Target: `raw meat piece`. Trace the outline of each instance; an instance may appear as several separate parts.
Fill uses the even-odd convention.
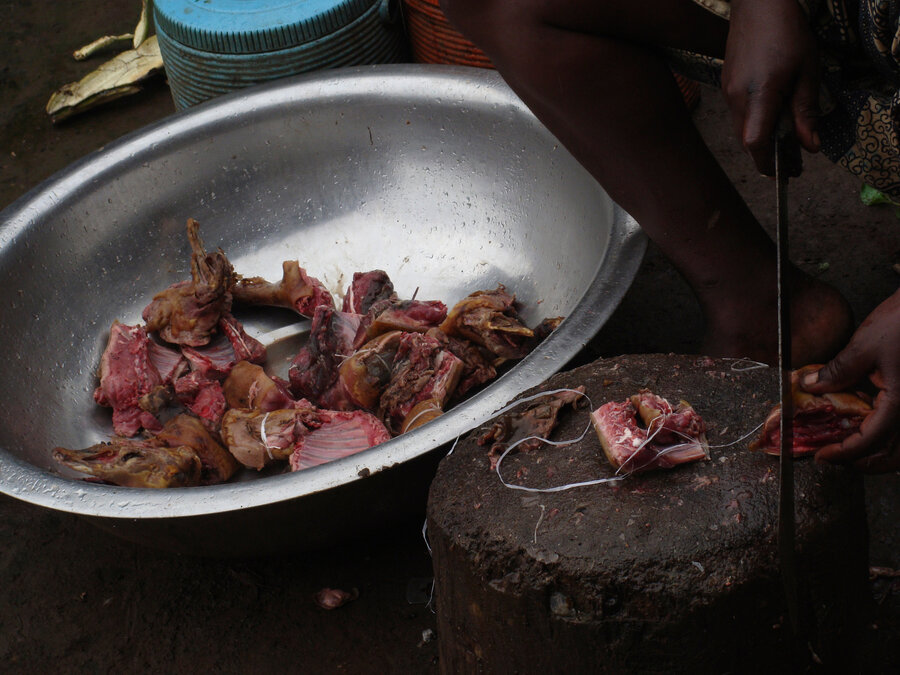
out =
[[[164,384],[171,384],[187,371],[190,364],[185,358],[181,351],[162,345],[150,340],[148,344],[149,356],[151,361],[158,372]]]
[[[208,343],[222,316],[230,311],[232,300],[230,289],[234,280],[234,273],[231,264],[221,250],[207,255],[199,236],[199,224],[194,219],[187,219],[188,238],[192,249],[191,262],[192,280],[180,282],[157,294],[143,311],[142,315],[150,331],[158,331],[161,338],[170,343],[192,346],[201,346]]]
[[[170,448],[185,446],[190,447],[199,459],[202,467],[198,484],[207,485],[223,483],[233,476],[240,466],[233,456],[216,440],[199,418],[186,414],[180,414],[167,422],[162,430],[156,434],[156,438],[162,441]]]
[[[252,409],[266,412],[294,407],[295,403],[289,392],[287,383],[268,376],[261,366],[242,361],[235,365],[223,384],[223,388],[226,402],[229,408]]]
[[[452,398],[454,400],[458,400],[473,389],[496,378],[497,371],[493,363],[495,357],[483,347],[463,338],[448,336],[438,328],[429,330],[426,334],[440,341],[444,347],[462,361],[463,371],[458,384]]]
[[[376,411],[381,394],[390,382],[393,364],[403,334],[400,330],[384,334],[364,344],[340,365],[339,376],[341,386],[354,406],[371,411]]]
[[[115,437],[108,443],[101,443],[84,450],[71,450],[59,447],[54,449],[53,456],[59,462],[80,472],[88,474],[104,482],[126,487],[164,488],[193,486],[199,484],[202,468],[201,461],[194,450],[186,445],[168,448],[161,439],[155,438],[143,440]]]
[[[361,315],[342,312],[330,307],[323,306],[316,309],[312,322],[309,340],[293,360],[288,373],[292,390],[295,394],[307,398],[319,407],[337,410],[348,410],[354,407],[340,383],[338,370],[343,360],[353,354]]]
[[[799,383],[807,373],[816,371],[822,366],[813,364],[791,372],[793,414],[792,427],[792,453],[794,457],[810,455],[826,445],[840,442],[858,431],[863,421],[873,410],[868,398],[862,393],[842,392],[814,395],[800,390]],[[780,455],[780,429],[781,407],[780,402],[770,412],[757,439],[750,444],[750,450],[759,450],[772,455]]]
[[[442,349],[440,342],[432,337],[417,333],[403,333],[392,366],[391,380],[379,399],[378,415],[391,433],[397,434],[413,407],[421,401],[431,399],[442,409],[452,394],[462,372],[462,362],[450,352]]]
[[[234,362],[243,361],[248,361],[252,363],[264,363],[267,357],[266,347],[260,342],[246,333],[243,326],[235,317],[229,313],[220,318],[219,328],[229,340],[234,352]]]
[[[440,326],[447,316],[447,308],[445,304],[439,301],[419,301],[415,299],[402,301],[381,301],[373,305],[363,321],[365,328],[365,340],[370,340],[384,333],[396,330],[423,333],[430,329]]]
[[[137,434],[141,429],[158,430],[162,425],[153,413],[140,408],[141,399],[164,383],[150,357],[150,341],[145,329],[140,326],[130,326],[114,321],[110,329],[109,341],[101,359],[99,376],[101,380],[93,395],[97,404],[113,408],[112,422],[116,434],[128,437]]]
[[[177,399],[186,408],[199,417],[210,431],[217,432],[226,408],[226,404],[221,382],[200,371],[193,371],[178,379],[175,383],[174,388]]]
[[[263,363],[266,359],[266,350],[264,345],[255,339],[247,335],[239,321],[230,314],[226,314],[218,323],[221,335],[202,348],[183,347],[182,352],[189,362],[193,371],[199,372],[212,379],[223,379],[238,361],[249,361],[255,363]]]
[[[574,409],[584,393],[585,388],[581,386],[569,391],[561,391],[536,398],[521,405],[497,418],[488,431],[478,438],[478,444],[483,445],[491,444],[488,455],[491,470],[495,470],[500,456],[512,445],[522,440],[515,449],[525,452],[537,449],[549,435],[556,426],[559,412],[564,405],[571,405]],[[522,441],[527,438],[531,440]]]
[[[378,418],[371,414],[363,411],[348,412],[319,410],[321,425],[298,439],[294,452],[290,455],[290,466],[293,471],[301,470],[352,455],[389,440],[392,436]]]
[[[705,434],[705,425],[702,419],[687,402],[682,401],[673,409],[668,401],[643,389],[640,394],[622,402],[608,402],[593,412],[591,416],[592,422],[608,460],[618,473],[628,474],[658,468],[671,468],[680,464],[708,458],[708,445]],[[638,426],[638,408],[640,408],[646,427]]]
[[[489,352],[502,359],[518,359],[528,354],[534,343],[534,332],[523,324],[516,310],[515,297],[507,293],[505,287],[501,284],[493,291],[476,291],[455,305],[440,327],[443,332],[450,336],[466,338],[486,348]]]
[[[315,410],[284,409],[266,412],[236,409],[229,409],[222,419],[221,435],[230,453],[244,466],[259,470],[276,461],[287,459],[293,451],[296,441],[308,431],[304,421],[315,421]]]
[[[300,267],[297,260],[283,262],[283,277],[279,283],[273,284],[260,277],[241,278],[234,284],[232,291],[235,301],[248,304],[274,306],[292,309],[307,317],[312,317],[319,306],[334,308],[334,300],[330,293],[319,280],[308,275],[304,269]]]
[[[365,315],[376,302],[383,300],[391,301],[396,299],[393,285],[386,272],[382,270],[375,270],[363,273],[358,272],[353,274],[353,279],[343,299],[342,311],[350,313]]]

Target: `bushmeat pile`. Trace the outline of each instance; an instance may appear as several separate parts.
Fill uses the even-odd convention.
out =
[[[503,287],[473,293],[449,309],[442,301],[400,300],[387,273],[381,270],[355,273],[339,307],[330,292],[295,261],[284,261],[280,282],[238,275],[221,249],[208,253],[202,245],[198,223],[190,218],[186,226],[191,249],[191,277],[156,294],[142,313],[143,325],[113,324],[101,359],[94,401],[112,409],[113,438],[84,450],[54,448],[54,456],[60,463],[88,475],[88,479],[124,486],[163,488],[214,484],[229,481],[242,469],[301,470],[363,451],[428,422],[493,379],[504,366],[525,356],[562,321],[561,317],[547,319],[531,330],[519,318],[515,297]],[[309,339],[292,360],[286,380],[266,371],[266,346],[247,334],[232,309],[253,304],[289,308],[312,320]]]

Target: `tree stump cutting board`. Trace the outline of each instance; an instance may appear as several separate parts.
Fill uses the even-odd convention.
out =
[[[646,388],[674,402],[685,398],[708,423],[711,460],[629,476],[624,481],[554,492],[526,492],[506,487],[490,468],[488,447],[477,442],[489,424],[464,437],[440,465],[430,490],[426,527],[433,554],[440,662],[442,673],[752,672],[764,667],[785,673],[795,665],[777,553],[778,458],[748,451],[751,436],[733,444],[760,424],[777,399],[777,371],[773,368],[746,369],[747,362],[674,355],[637,355],[605,359],[553,377],[533,392],[584,385],[594,408]],[[808,458],[796,461],[797,554],[802,618],[809,631],[802,659],[832,667],[850,666],[867,599],[867,539],[862,478],[848,469],[819,466]],[[504,481],[533,488],[547,488],[614,475],[592,427],[581,441],[561,447],[546,445],[528,453],[513,451],[500,464]],[[579,410],[563,410],[552,440],[576,439],[590,422],[587,404]]]

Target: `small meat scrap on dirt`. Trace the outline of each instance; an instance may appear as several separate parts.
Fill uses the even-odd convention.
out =
[[[681,401],[674,408],[668,400],[645,389],[621,402],[611,401],[601,406],[591,414],[592,423],[608,460],[618,474],[627,474],[654,469],[671,468],[681,464],[709,458],[705,423],[688,402]]]
[[[337,609],[345,604],[358,598],[359,594],[355,588],[348,592],[340,589],[323,588],[314,595],[314,599],[317,605],[323,609],[330,610]]]
[[[791,373],[793,415],[792,426],[792,453],[794,457],[810,456],[826,445],[838,443],[857,432],[865,419],[873,410],[869,397],[862,393],[843,392],[814,395],[801,390],[800,383],[805,375],[820,369],[821,365],[808,365]],[[780,455],[780,432],[781,404],[776,404],[765,420],[760,436],[750,444],[750,449],[772,455]]]
[[[488,455],[492,472],[496,469],[499,458],[509,448],[515,445],[516,449],[525,452],[537,449],[556,427],[560,410],[567,404],[575,408],[578,402],[584,395],[585,389],[583,385],[574,389],[558,391],[537,397],[498,417],[487,432],[478,438],[479,445],[491,444]]]

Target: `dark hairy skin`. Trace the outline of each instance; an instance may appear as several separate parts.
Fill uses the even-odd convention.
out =
[[[816,126],[818,83],[816,44],[797,0],[733,0],[730,23],[687,0],[648,0],[639,4],[620,0],[599,3],[586,0],[443,0],[441,5],[451,22],[487,53],[510,86],[643,229],[682,274],[696,294],[707,323],[701,349],[710,356],[748,357],[775,364],[777,353],[777,297],[774,243],[757,221],[694,127],[666,61],[656,47],[674,47],[724,58],[723,89],[738,137],[762,174],[772,174],[774,129],[783,116],[791,119],[799,145],[811,153],[820,149]],[[900,302],[890,298],[854,332],[849,305],[839,292],[793,267],[790,273],[793,366],[826,362],[816,392],[846,389],[848,379],[869,377],[881,391],[867,428],[837,449],[823,449],[818,456],[821,461],[852,462],[875,472],[898,468],[900,367],[898,363]]]

